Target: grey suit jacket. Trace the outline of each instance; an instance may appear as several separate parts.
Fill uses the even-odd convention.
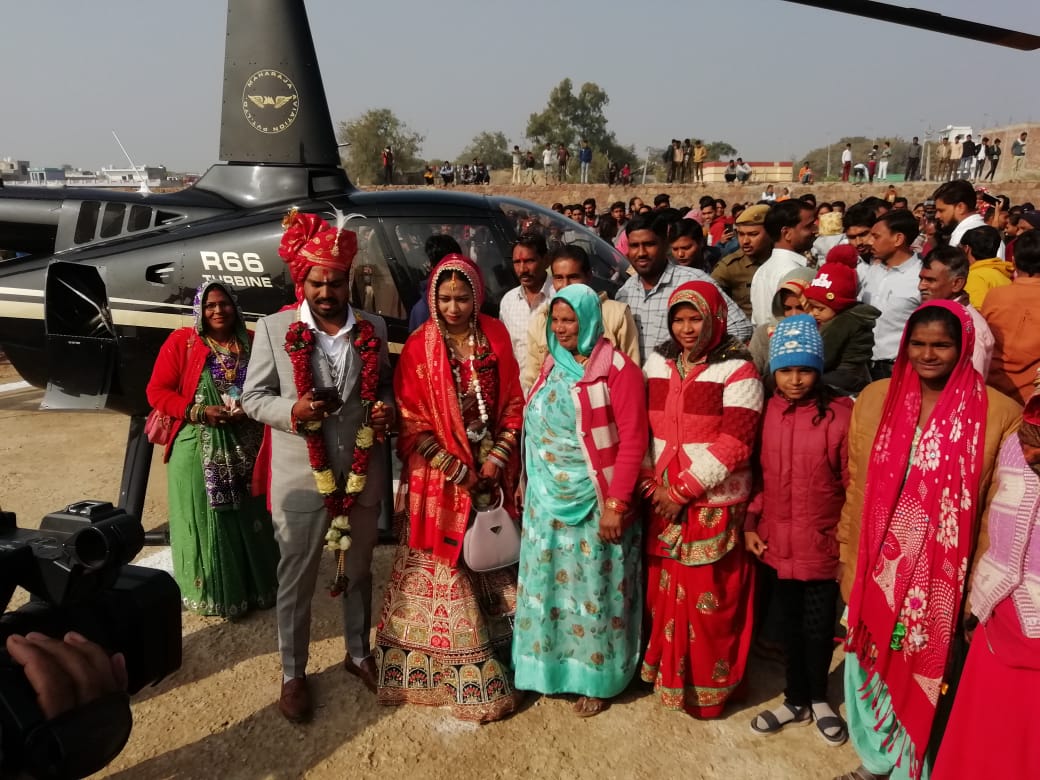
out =
[[[305,438],[291,431],[291,410],[298,398],[290,359],[284,348],[286,334],[291,323],[299,317],[295,309],[260,318],[257,324],[241,402],[246,415],[270,427],[272,447],[271,499],[273,508],[302,512],[317,511],[323,503],[310,467]],[[352,464],[355,434],[364,420],[360,398],[360,356],[351,342],[347,354],[344,404],[322,424],[328,454],[335,474],[342,479]],[[377,443],[371,448],[367,484],[358,499],[360,505],[374,506],[384,498],[388,478],[385,451],[386,443]],[[392,373],[387,345],[387,328],[382,317],[358,311],[356,315],[372,323],[381,342],[379,361],[380,375],[377,396],[386,404],[393,405]],[[326,386],[335,384],[319,348],[311,359],[315,385]]]

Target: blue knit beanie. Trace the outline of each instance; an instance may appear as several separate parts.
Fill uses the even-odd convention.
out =
[[[811,315],[799,314],[780,320],[770,340],[769,347],[769,369],[771,373],[781,368],[799,366],[811,368],[822,374],[824,369],[823,346],[816,321]]]

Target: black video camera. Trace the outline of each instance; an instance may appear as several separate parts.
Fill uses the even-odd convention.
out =
[[[0,617],[0,733],[3,763],[0,772],[24,772],[39,778],[83,777],[101,769],[121,751],[130,734],[130,711],[125,693],[106,696],[47,721],[37,704],[35,691],[3,648],[9,635],[37,632],[58,638],[73,630],[103,647],[108,654],[124,653],[130,695],[178,669],[181,663],[181,606],[178,586],[166,572],[126,564],[140,552],[145,535],[140,521],[107,502],[82,501],[44,517],[38,531],[18,529],[14,513],[0,512],[0,605],[5,611],[17,586],[33,596],[27,605]]]

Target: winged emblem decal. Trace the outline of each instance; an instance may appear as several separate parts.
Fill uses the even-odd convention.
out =
[[[258,132],[272,134],[281,133],[290,127],[296,119],[300,104],[300,95],[293,81],[282,72],[271,69],[262,69],[251,75],[246,81],[241,94],[241,106],[246,121]]]
[[[294,99],[294,96],[273,96],[247,95],[248,99],[259,108],[272,107],[276,109],[280,109],[289,102]]]

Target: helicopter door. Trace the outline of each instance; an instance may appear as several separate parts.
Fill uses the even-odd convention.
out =
[[[116,336],[105,286],[97,267],[75,263],[55,261],[48,268],[45,289],[44,308],[49,380],[41,406],[45,409],[72,410],[96,410],[105,408],[114,372],[116,353]]]

